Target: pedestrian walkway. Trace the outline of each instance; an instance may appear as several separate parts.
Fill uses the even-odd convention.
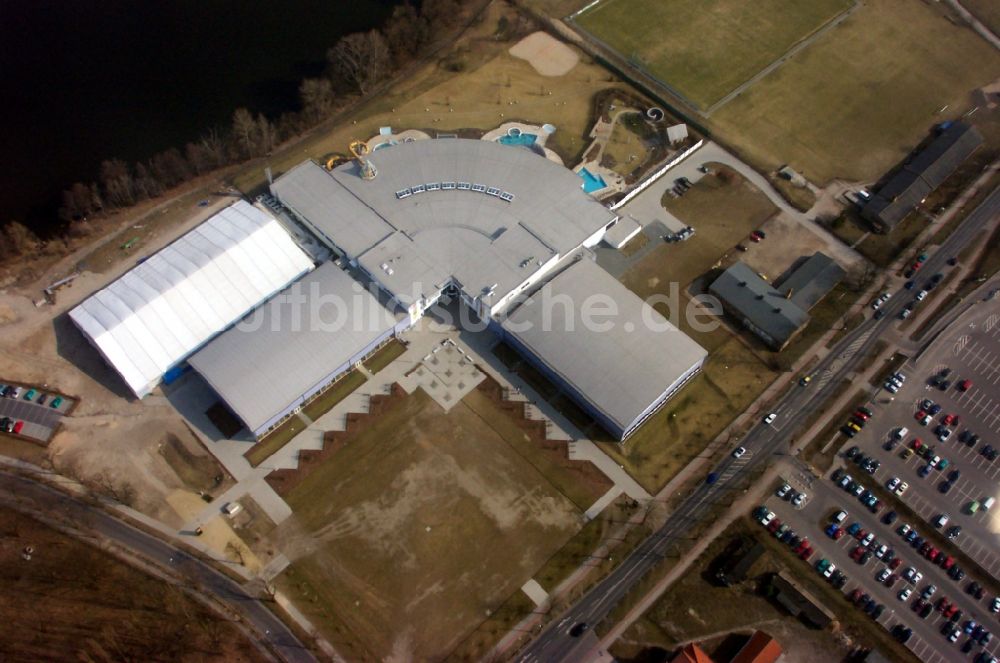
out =
[[[586,520],[589,521],[595,518],[609,505],[622,494],[622,490],[617,484],[611,488],[594,503],[584,514]]]

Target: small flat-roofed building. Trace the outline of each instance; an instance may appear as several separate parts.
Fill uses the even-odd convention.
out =
[[[775,600],[794,616],[798,617],[814,628],[822,629],[827,627],[835,618],[834,614],[818,599],[793,579],[785,573],[781,572],[771,577],[771,586],[775,592],[774,596]]]
[[[180,365],[192,352],[245,315],[249,311],[313,267],[311,259],[296,244],[276,219],[245,201],[237,201],[194,228],[73,308],[69,317],[139,399],[152,391],[168,372]]]
[[[328,261],[274,297],[245,320],[220,335],[190,358],[189,362],[255,436],[259,437],[392,337],[398,317],[350,275]]]
[[[845,272],[837,263],[821,252],[817,252],[786,277],[780,287],[774,287],[744,263],[737,262],[726,270],[710,285],[709,292],[718,298],[726,312],[775,350],[782,350],[810,321],[808,311],[843,279]]]
[[[705,350],[593,262],[581,259],[558,274],[525,302],[513,306],[501,324],[503,337],[536,365],[606,429],[622,441],[700,370],[707,354]],[[607,306],[608,315],[592,317],[597,324],[588,325],[584,320],[592,306]]]
[[[863,207],[861,213],[863,217],[871,222],[876,229],[882,232],[890,231],[917,207],[933,191],[938,188],[983,142],[983,137],[975,127],[957,121],[946,128],[923,149],[893,175]]]

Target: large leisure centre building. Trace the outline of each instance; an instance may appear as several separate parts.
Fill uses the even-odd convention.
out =
[[[490,141],[444,138],[400,143],[330,170],[306,160],[274,181],[270,190],[280,204],[278,219],[245,202],[236,203],[74,308],[70,317],[140,398],[164,376],[189,363],[256,437],[263,435],[388,339],[414,325],[443,295],[455,296],[555,382],[618,439],[625,439],[701,368],[707,352],[593,263],[590,251],[618,221],[618,217],[582,189],[580,176],[531,150]],[[304,226],[339,258],[315,267],[282,226]],[[616,314],[600,325],[585,325],[578,312],[595,295],[612,304]],[[336,328],[301,316],[331,299],[343,302]],[[242,232],[231,227],[233,219],[244,219]],[[570,304],[548,307],[548,298]]]

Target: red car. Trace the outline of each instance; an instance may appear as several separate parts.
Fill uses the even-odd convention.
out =
[[[846,533],[846,532],[847,531],[842,528],[838,528],[835,533],[834,536],[834,540],[838,540],[843,537]]]
[[[895,570],[902,565],[903,561],[901,557],[896,557],[890,562],[889,567],[891,570]]]
[[[850,556],[854,561],[858,561],[862,555],[866,552],[866,548],[861,546],[857,546],[850,554]]]
[[[941,567],[945,570],[949,570],[954,566],[955,560],[951,555],[944,557],[940,563]]]
[[[972,387],[972,380],[966,379],[959,383],[958,388],[961,391],[966,391]]]
[[[932,563],[936,561],[940,553],[935,547],[931,547],[927,553],[926,556]]]
[[[942,421],[943,424],[949,426],[958,423],[958,416],[953,414],[947,414]]]
[[[803,538],[796,548],[794,549],[794,553],[797,554],[801,552],[810,546],[810,544],[807,538]]]
[[[926,412],[924,410],[920,410],[916,412],[914,416],[915,420],[920,421],[926,416]]]
[[[855,412],[854,412],[853,416],[863,420],[864,421],[868,421],[870,418],[870,416],[863,412],[859,410]]]
[[[937,603],[936,609],[941,612],[944,612],[950,608],[951,604],[947,598],[948,597],[941,597]]]
[[[914,438],[911,443],[911,447],[915,452],[920,450],[923,445],[922,441],[918,438]]]
[[[807,547],[799,553],[800,559],[804,560],[808,560],[812,555],[814,551],[812,547]]]
[[[864,538],[867,534],[866,530],[862,528],[861,528],[855,533],[854,537],[859,541]]]
[[[23,428],[24,424],[25,423],[21,420],[17,420],[19,421],[16,421],[13,427],[13,432],[16,434],[20,434]]]
[[[760,242],[762,238],[755,232],[748,236],[750,240],[755,243],[759,243]]]
[[[774,533],[782,524],[780,518],[774,518],[768,526],[769,532]]]

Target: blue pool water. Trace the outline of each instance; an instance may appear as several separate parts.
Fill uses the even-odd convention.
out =
[[[583,180],[583,188],[585,192],[590,193],[605,188],[607,185],[601,176],[593,174],[585,168],[583,168],[577,173]]]
[[[532,145],[536,142],[537,134],[523,133],[515,135],[505,135],[498,138],[498,142],[505,145],[524,146],[528,146]]]

